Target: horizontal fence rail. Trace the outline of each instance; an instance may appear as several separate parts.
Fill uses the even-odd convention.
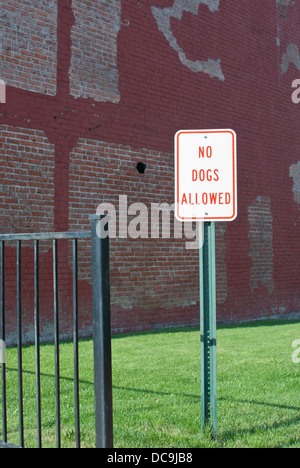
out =
[[[28,234],[24,233],[20,234],[0,234],[0,241],[4,242],[5,241],[17,241],[46,240],[79,239],[90,239],[92,234],[88,231],[82,231],[80,232],[70,232],[48,233],[38,233]]]
[[[78,240],[90,240],[92,257],[92,287],[94,359],[95,415],[95,431],[96,447],[108,448],[113,446],[112,399],[111,357],[110,302],[109,263],[109,239],[100,239],[97,234],[97,226],[100,216],[90,216],[91,231],[55,233],[6,234],[0,235],[0,272],[1,276],[0,290],[1,339],[5,344],[6,330],[5,303],[5,293],[6,289],[5,278],[6,261],[5,256],[5,242],[16,242],[16,291],[17,325],[18,383],[19,441],[19,447],[24,448],[26,444],[24,436],[24,427],[23,360],[22,291],[21,285],[22,277],[21,251],[23,242],[33,241],[34,262],[34,325],[35,366],[36,388],[36,413],[37,447],[42,449],[41,369],[40,342],[40,280],[39,263],[40,241],[52,241],[53,263],[53,312],[55,367],[55,410],[56,432],[56,447],[61,448],[61,426],[60,351],[59,305],[58,294],[59,289],[58,266],[58,241],[63,240],[72,241],[72,246],[73,330],[72,328],[74,355],[74,403],[75,425],[75,441],[77,449],[81,447],[80,420],[79,375],[79,334],[78,283]],[[6,363],[2,361],[1,365],[2,403],[2,436],[1,447],[10,446],[8,438]]]

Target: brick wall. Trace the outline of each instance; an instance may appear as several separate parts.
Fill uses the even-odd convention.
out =
[[[196,301],[198,290],[197,268],[198,262],[197,250],[185,251],[185,242],[192,242],[185,238],[174,240],[174,214],[170,216],[170,229],[171,239],[154,238],[151,234],[151,205],[166,203],[171,206],[174,201],[172,195],[174,176],[170,171],[170,163],[174,155],[145,149],[136,150],[125,146],[91,140],[80,139],[70,156],[69,195],[69,208],[70,230],[89,229],[87,214],[93,212],[99,204],[112,204],[116,212],[117,224],[117,238],[111,240],[111,278],[112,286],[111,295],[113,310],[113,327],[119,330],[128,329],[128,326],[140,328],[147,325],[153,327],[187,321],[197,322],[193,313],[191,318],[189,309]],[[127,213],[133,203],[143,203],[148,211],[148,221],[145,226],[148,233],[147,238],[120,238],[120,207],[125,204],[120,197],[126,197]],[[91,283],[89,263],[90,253],[88,246],[80,251],[79,266],[80,277]],[[144,174],[139,173],[136,166],[140,162],[146,164],[147,168]],[[127,228],[136,217],[138,212],[128,216]],[[162,219],[160,218],[160,238],[162,235]]]
[[[9,85],[43,94],[56,95],[56,71],[57,65],[56,61],[57,47],[57,2],[54,0],[39,0],[34,2],[24,1],[6,0],[1,3],[0,28],[1,53],[0,72],[1,78]]]
[[[0,1],[1,15],[0,78],[6,82],[6,103],[0,103],[0,160],[1,232],[56,231],[88,228],[88,217],[103,202],[113,204],[118,212],[119,195],[127,195],[128,205],[141,201],[150,209],[152,203],[174,203],[173,136],[179,129],[198,128],[234,128],[238,137],[238,218],[232,223],[216,225],[218,320],[235,321],[278,315],[298,314],[300,307],[299,280],[300,271],[299,216],[299,107],[291,101],[292,83],[300,74],[299,34],[300,6],[294,2],[280,0],[254,1],[214,0],[139,0],[91,1],[61,0],[29,2]],[[150,238],[144,239],[111,239],[111,261],[113,330],[132,330],[199,322],[198,251],[185,249],[185,239]],[[80,256],[80,322],[82,331],[88,334],[91,324],[89,249],[83,244]],[[61,315],[66,333],[71,321],[71,275],[70,248],[65,244],[61,248]],[[26,334],[32,330],[32,248],[25,244],[24,269],[27,273],[23,300]],[[51,250],[46,244],[42,251],[44,303],[52,305]],[[9,245],[7,255],[7,273],[13,285],[15,270],[15,248]],[[12,331],[15,314],[13,286],[7,306]],[[52,330],[51,306],[45,308],[43,319],[45,330]],[[145,173],[140,175],[136,168],[138,161],[148,165]]]
[[[92,98],[96,101],[107,101],[118,102],[120,98],[118,87],[117,44],[117,39],[120,28],[121,4],[121,0],[110,0],[109,2],[102,0],[85,2],[73,0],[72,6],[75,17],[75,23],[72,29],[71,37],[72,41],[72,57],[70,71],[70,89],[72,96],[77,97]]]
[[[248,207],[249,231],[250,246],[249,251],[249,255],[252,259],[252,266],[250,274],[250,287],[253,292],[257,288],[259,284],[263,285],[268,291],[270,295],[274,290],[273,271],[274,268],[273,263],[273,218],[270,209],[270,199],[267,197],[257,197],[253,204]]]
[[[53,231],[54,225],[53,221],[54,217],[54,148],[47,139],[43,131],[4,125],[0,125],[1,171],[2,173],[0,191],[1,200],[0,211],[2,231],[13,232],[30,232],[37,230],[42,232]]]

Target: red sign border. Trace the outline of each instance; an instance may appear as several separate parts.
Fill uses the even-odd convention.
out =
[[[176,133],[177,142],[176,149],[176,169],[177,179],[176,184],[177,190],[176,209],[177,219],[181,221],[213,221],[218,220],[229,221],[233,221],[237,216],[236,190],[236,133],[232,130],[224,130],[181,130]],[[233,198],[234,214],[230,217],[194,217],[182,218],[179,214],[179,138],[181,134],[217,134],[220,133],[231,133],[233,140]]]

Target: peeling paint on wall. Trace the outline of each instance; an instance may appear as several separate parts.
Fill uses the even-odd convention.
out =
[[[0,103],[6,103],[6,84],[4,80],[0,79]]]
[[[193,61],[188,59],[184,51],[180,47],[171,29],[171,18],[176,18],[181,20],[185,11],[194,15],[198,15],[198,11],[200,4],[206,5],[212,13],[219,10],[219,0],[174,0],[174,5],[170,8],[164,8],[152,7],[152,13],[157,22],[158,28],[163,34],[171,46],[178,54],[178,56],[182,64],[194,72],[202,72],[209,75],[211,78],[215,77],[223,81],[225,80],[222,70],[220,60],[209,59],[206,61],[199,61],[201,60]]]
[[[282,59],[281,68],[281,72],[285,74],[288,70],[290,64],[294,64],[299,71],[300,69],[300,56],[298,47],[294,44],[289,44],[287,48],[286,54],[283,54]]]
[[[117,39],[121,24],[121,0],[99,0],[92,2],[84,2],[77,0],[72,0],[72,6],[75,17],[75,24],[72,29],[72,54],[71,65],[69,74],[70,78],[70,87],[71,95],[75,97],[92,98],[96,101],[102,101],[119,102],[120,98],[118,86],[119,78],[117,63]]]
[[[261,284],[263,286],[267,288],[269,294],[271,294],[274,289],[273,272],[273,248],[272,244],[273,238],[273,218],[270,206],[271,205],[269,197],[258,196],[254,202],[253,205],[248,207],[249,234],[250,244],[249,255],[252,259],[253,263],[250,274],[250,288],[252,292]]]
[[[25,90],[48,95],[56,95],[57,44],[57,0],[38,0],[35,2],[18,2],[17,7],[15,1],[10,0],[0,1],[0,77],[5,80],[7,85]]]
[[[280,10],[280,16],[285,19],[287,19],[288,15],[288,8],[294,6],[295,2],[292,0],[276,0],[276,5]]]
[[[294,198],[295,201],[299,206],[300,204],[300,161],[298,161],[297,164],[291,165],[289,175],[293,178],[294,184],[293,188]],[[299,207],[300,210],[300,205]]]
[[[217,295],[216,299],[218,304],[221,304],[225,302],[227,297],[227,277],[226,254],[226,250],[225,235],[227,227],[227,223],[216,223],[216,273],[217,291]]]

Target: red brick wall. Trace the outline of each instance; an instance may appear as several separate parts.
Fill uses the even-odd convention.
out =
[[[57,65],[56,61],[57,51],[57,2],[54,0],[40,0],[36,2],[37,8],[33,2],[23,1],[8,0],[1,2],[0,34],[1,46],[1,78],[12,86],[32,91],[42,94],[56,95],[56,69]]]
[[[172,154],[143,149],[137,150],[124,146],[92,140],[80,139],[70,156],[69,193],[69,226],[71,230],[89,229],[88,213],[92,213],[99,204],[109,202],[115,207],[117,219],[117,239],[111,239],[111,288],[113,312],[113,328],[120,330],[130,328],[154,327],[165,324],[194,323],[199,319],[194,312],[199,290],[198,271],[198,250],[185,250],[185,242],[192,242],[184,238],[175,240],[173,228],[174,217],[171,213],[171,238],[163,240],[151,237],[151,204],[173,203],[174,174],[169,165],[173,158]],[[138,202],[143,203],[148,211],[148,239],[119,238],[120,221],[119,208],[119,195],[127,197],[128,210],[131,205]],[[91,282],[89,264],[90,250],[87,246],[80,251],[80,276]],[[143,162],[148,165],[145,174],[140,174],[136,168],[138,162]],[[128,216],[128,225],[137,215]]]
[[[117,44],[117,39],[120,28],[121,4],[120,0],[112,0],[108,1],[98,0],[83,2],[79,0],[73,0],[72,4],[75,20],[71,34],[72,44],[71,48],[72,52],[70,72],[70,91],[72,96],[86,98],[90,97],[96,101],[107,101],[118,102],[120,98],[118,87]]]
[[[38,230],[42,232],[53,231],[54,197],[54,171],[55,167],[54,154],[54,147],[47,139],[43,131],[4,125],[0,125],[1,161],[1,185],[0,189],[1,197],[0,211],[2,232],[30,232]]]
[[[299,215],[299,107],[291,101],[292,83],[300,74],[299,4],[286,0],[249,1],[219,0],[138,0],[90,1],[60,0],[31,2],[1,1],[1,26],[0,77],[7,82],[6,104],[0,104],[1,232],[88,229],[88,217],[103,202],[117,204],[119,195],[128,195],[128,203],[143,202],[149,209],[152,203],[174,203],[173,136],[181,128],[234,128],[238,138],[238,219],[232,223],[217,225],[217,285],[218,319],[224,321],[249,319],[300,312],[299,278],[300,274]],[[111,261],[113,330],[129,330],[180,324],[196,324],[199,320],[198,251],[185,249],[184,239],[113,239],[111,243]],[[81,327],[87,333],[91,323],[88,247],[82,246],[80,261]],[[61,313],[66,332],[70,323],[71,291],[70,253],[67,246],[61,246]],[[23,298],[25,323],[30,335],[32,295],[29,291],[32,277],[32,250],[27,244],[24,259],[28,279]],[[45,262],[44,302],[51,304],[51,250],[45,245],[42,251]],[[9,245],[7,268],[13,285],[15,249]],[[51,308],[45,305],[44,328],[51,327]],[[11,291],[11,301],[7,303],[7,313],[14,317],[14,295]],[[140,161],[148,165],[145,174],[138,174],[136,164]]]

